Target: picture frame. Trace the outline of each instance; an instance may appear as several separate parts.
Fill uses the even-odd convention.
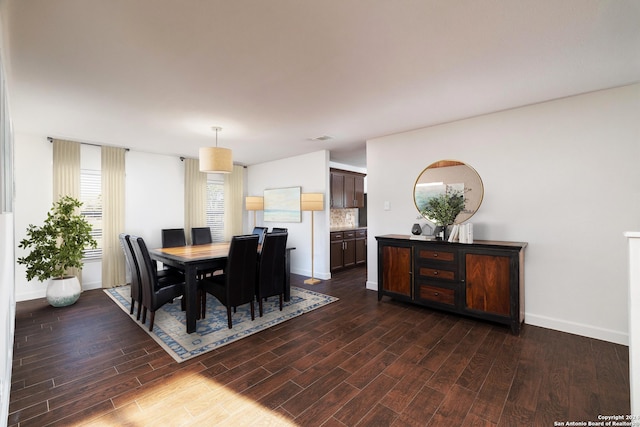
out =
[[[264,203],[263,220],[266,222],[301,222],[301,187],[286,187],[288,188],[264,189]]]

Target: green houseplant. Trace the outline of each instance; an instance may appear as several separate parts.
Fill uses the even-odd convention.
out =
[[[27,237],[22,240],[18,247],[30,251],[27,256],[18,258],[17,262],[26,266],[26,274],[27,280],[37,279],[41,281],[49,281],[47,288],[47,299],[52,306],[63,306],[73,304],[79,297],[82,288],[76,276],[67,276],[67,269],[72,268],[82,269],[83,265],[83,256],[85,248],[97,248],[97,243],[91,235],[92,227],[78,211],[82,203],[73,197],[65,196],[53,204],[42,226],[29,225],[27,229]]]
[[[442,227],[445,235],[447,227],[453,224],[457,216],[464,210],[466,201],[463,192],[452,188],[447,185],[444,193],[439,194],[428,199],[421,212],[422,215],[435,222],[438,226]]]

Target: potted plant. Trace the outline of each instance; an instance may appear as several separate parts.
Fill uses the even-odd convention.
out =
[[[32,224],[28,226],[26,238],[21,241],[18,247],[31,251],[28,256],[17,258],[18,264],[26,265],[26,274],[27,280],[37,279],[43,282],[49,280],[46,293],[48,302],[55,307],[70,305],[76,302],[80,295],[82,289],[77,277],[67,275],[67,269],[72,268],[82,269],[83,265],[83,253],[86,248],[97,248],[97,243],[91,235],[92,227],[78,211],[82,203],[74,198],[66,196],[54,203],[43,225],[39,227]]]
[[[454,223],[458,214],[464,210],[466,200],[462,191],[456,190],[447,185],[444,192],[428,199],[421,213],[422,215],[435,222],[439,226],[442,233],[442,239],[447,241],[447,228]]]

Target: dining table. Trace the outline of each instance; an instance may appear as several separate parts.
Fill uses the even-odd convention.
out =
[[[199,303],[197,297],[197,290],[198,272],[212,270],[223,269],[227,260],[230,246],[230,242],[219,242],[209,244],[181,246],[166,248],[158,248],[149,250],[151,258],[161,263],[183,271],[185,278],[185,290],[184,294],[186,317],[186,327],[187,333],[195,332],[199,309]],[[287,247],[285,252],[284,301],[290,301],[290,252],[296,247]]]

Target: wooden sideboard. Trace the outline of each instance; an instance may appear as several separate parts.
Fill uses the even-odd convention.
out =
[[[376,237],[378,244],[378,299],[388,296],[400,301],[410,302],[424,306],[509,325],[513,334],[519,334],[521,325],[524,320],[524,252],[527,242],[477,241],[470,244],[415,240],[406,235],[385,235]]]

